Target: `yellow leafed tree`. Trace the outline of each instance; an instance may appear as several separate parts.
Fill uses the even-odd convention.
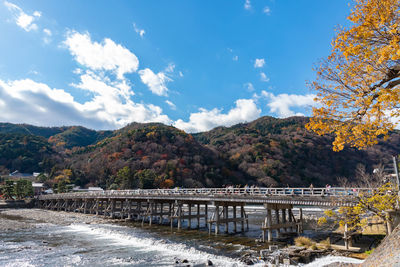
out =
[[[399,199],[397,187],[390,183],[382,184],[379,188],[361,194],[357,196],[357,204],[350,207],[340,207],[337,211],[327,210],[324,212],[325,216],[318,219],[318,223],[323,224],[327,222],[327,218],[334,219],[335,222],[341,226],[348,225],[349,231],[356,231],[367,225],[369,218],[378,218],[386,224],[391,222],[388,211],[397,209],[397,204]]]
[[[355,0],[355,5],[348,19],[352,22],[352,26],[348,28],[343,28],[339,30],[332,44],[332,53],[327,59],[323,60],[317,71],[317,79],[310,86],[317,91],[316,101],[321,105],[313,109],[313,117],[307,125],[307,128],[321,135],[326,134],[334,134],[333,150],[338,151],[343,149],[345,144],[360,148],[376,144],[379,136],[385,136],[398,125],[397,121],[400,115],[400,32],[399,28],[400,22],[400,0]]]

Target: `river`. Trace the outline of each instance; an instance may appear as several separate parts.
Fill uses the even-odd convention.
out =
[[[13,266],[17,267],[30,266],[183,266],[204,266],[210,260],[214,266],[244,266],[237,256],[245,252],[249,247],[240,243],[246,243],[246,237],[227,236],[211,237],[204,231],[172,231],[167,227],[140,228],[133,224],[119,223],[115,224],[96,216],[70,213],[28,209],[24,210],[8,210],[0,212],[0,266]],[[325,257],[305,266],[321,266],[337,261],[359,263],[359,260],[341,257]],[[265,266],[261,260],[256,266]],[[240,242],[234,241],[241,238]]]

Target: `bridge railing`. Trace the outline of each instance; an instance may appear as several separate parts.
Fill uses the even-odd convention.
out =
[[[111,190],[91,192],[85,192],[65,193],[50,195],[41,195],[39,199],[69,198],[77,198],[82,197],[86,198],[95,197],[107,197],[152,196],[200,196],[204,197],[233,196],[241,196],[245,197],[252,196],[257,197],[280,196],[298,196],[319,197],[323,196],[338,197],[350,196],[356,197],[363,193],[370,193],[374,191],[374,188],[345,188],[341,187],[325,188],[260,188],[256,187],[242,188],[228,188],[186,188],[164,189],[145,189],[123,190]]]

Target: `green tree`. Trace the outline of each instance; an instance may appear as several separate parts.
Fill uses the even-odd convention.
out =
[[[24,198],[24,180],[17,180],[15,184],[14,189],[13,195],[18,199],[20,199]]]
[[[137,187],[137,180],[135,176],[133,171],[127,166],[124,167],[118,171],[115,181],[119,186],[122,189],[131,189]]]
[[[32,197],[34,196],[34,192],[32,184],[32,182],[28,180],[24,180],[23,190],[25,197]]]
[[[36,177],[37,181],[38,181],[42,183],[46,182],[48,179],[48,177],[43,173],[41,173]]]
[[[14,181],[10,180],[7,180],[5,183],[4,187],[3,188],[3,193],[5,198],[8,199],[12,199],[14,194]]]
[[[57,193],[63,193],[67,192],[67,180],[63,179],[64,180],[60,180],[57,185]]]
[[[145,170],[140,171],[135,174],[135,178],[136,178],[139,180],[140,188],[146,189],[150,189],[154,187],[154,182],[157,176],[155,172],[153,170],[149,169],[145,169]]]
[[[68,189],[67,185],[71,183],[70,178],[72,175],[72,171],[69,169],[64,169],[61,174],[54,178],[57,183],[57,193],[64,193],[68,191]]]

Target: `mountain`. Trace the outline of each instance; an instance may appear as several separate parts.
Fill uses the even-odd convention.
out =
[[[57,146],[61,146],[65,148],[72,148],[77,146],[81,147],[93,144],[111,135],[114,131],[97,131],[93,130],[80,126],[73,126],[51,127],[42,127],[24,124],[0,123],[0,133],[17,133],[25,135],[31,135],[40,136],[46,138],[51,143]]]
[[[377,164],[390,162],[391,156],[400,152],[400,136],[398,132],[391,133],[389,139],[371,148],[360,150],[347,147],[341,152],[332,152],[332,136],[319,136],[307,131],[304,126],[309,120],[304,117],[294,117],[283,119],[268,117],[262,117],[252,122],[239,124],[231,127],[218,127],[210,131],[191,135],[173,127],[157,123],[133,123],[121,129],[113,131],[95,131],[78,126],[49,128],[7,123],[0,124],[0,170],[43,171],[50,173],[49,183],[56,183],[66,173],[71,173],[69,179],[75,184],[84,186],[97,185],[108,188],[157,187],[216,187],[228,184],[257,184],[261,186],[309,186],[311,182],[316,186],[337,183],[337,178],[344,176],[354,180],[356,166],[363,163],[369,172]],[[72,170],[65,173],[65,169]]]
[[[0,123],[0,133],[18,133],[28,135],[32,135],[41,136],[45,138],[49,138],[49,137],[65,131],[68,127],[41,127],[25,124]]]
[[[346,147],[343,151],[337,152],[332,151],[332,136],[319,136],[305,129],[305,125],[309,119],[305,117],[292,117],[284,119],[279,119],[265,116],[249,123],[236,125],[231,127],[219,127],[207,132],[193,135],[198,141],[208,147],[220,152],[223,157],[229,164],[238,166],[239,170],[256,179],[257,183],[264,186],[275,185],[284,186],[288,184],[292,186],[307,186],[311,183],[321,186],[336,183],[337,177],[347,177],[351,179],[355,177],[355,171],[357,164],[362,164],[368,167],[371,172],[374,165],[390,160],[392,155],[397,155],[400,150],[400,136],[398,132],[392,133],[388,141],[382,142],[373,147],[362,150]]]
[[[155,123],[143,124],[134,123],[114,132],[112,136],[104,139],[96,144],[74,151],[71,157],[67,159],[67,165],[74,170],[79,170],[79,174],[76,174],[84,184],[89,183],[109,187],[114,184],[115,187],[130,187],[123,185],[119,171],[125,167],[127,179],[130,179],[130,184],[138,187],[141,175],[145,173],[152,181],[148,183],[147,187],[161,187],[165,184],[188,187],[211,187],[220,186],[225,183],[244,182],[245,180],[242,174],[231,169],[224,160],[219,158],[219,153],[200,144],[189,134],[170,126]]]
[[[85,128],[81,126],[72,126],[67,128],[63,131],[54,135],[49,137],[49,142],[58,146],[62,146],[69,149],[75,147],[82,147],[97,143],[99,141],[109,136],[114,132],[110,131],[97,131]]]
[[[29,173],[51,169],[57,159],[57,153],[53,150],[51,146],[44,137],[27,134],[17,133],[0,133],[0,174],[8,174],[8,172],[17,170]]]

